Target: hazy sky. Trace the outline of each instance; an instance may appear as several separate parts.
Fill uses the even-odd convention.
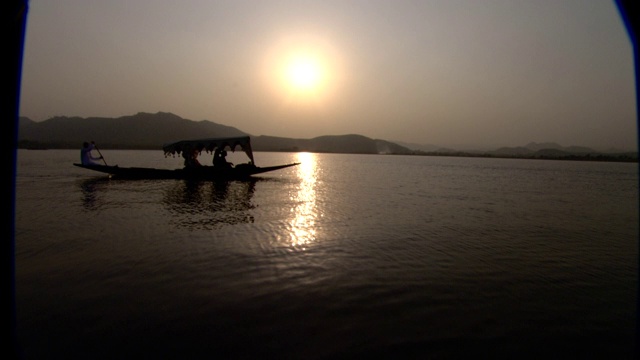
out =
[[[638,148],[632,46],[613,0],[483,0],[360,1],[128,0],[30,0],[25,44],[20,115],[39,121],[55,116],[118,117],[144,112],[170,112],[190,120],[208,120],[237,128],[250,134],[302,138],[326,135],[359,134],[378,139],[463,147],[520,146],[532,141],[596,147]]]

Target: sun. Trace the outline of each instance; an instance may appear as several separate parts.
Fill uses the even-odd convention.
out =
[[[291,59],[286,67],[286,71],[285,76],[287,81],[293,90],[308,91],[318,90],[322,83],[322,76],[323,71],[322,67],[316,59],[305,57],[297,57],[292,59]]]
[[[297,48],[284,53],[280,59],[279,72],[279,78],[277,81],[283,89],[279,91],[284,94],[289,101],[301,103],[317,102],[326,97],[329,91],[328,86],[331,77],[329,68],[331,63],[327,60],[326,55],[310,49],[301,48]]]
[[[283,104],[288,106],[307,105],[328,106],[337,96],[337,90],[341,87],[342,62],[336,47],[326,39],[316,36],[298,34],[298,35],[285,36],[273,41],[273,44],[266,49],[262,69],[264,83],[269,91]]]

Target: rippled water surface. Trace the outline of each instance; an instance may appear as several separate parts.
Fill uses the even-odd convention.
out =
[[[265,166],[300,161],[299,166],[257,176],[253,181],[195,182],[177,180],[131,181],[112,179],[71,165],[78,160],[79,150],[18,151],[16,218],[16,293],[19,341],[26,358],[173,358],[194,357],[306,359],[367,356],[425,358],[494,357],[515,358],[548,356],[630,358],[634,348],[638,271],[638,164],[500,159],[289,153],[255,153],[256,164]],[[161,151],[101,151],[110,165],[172,168],[181,166],[179,159],[164,158]]]

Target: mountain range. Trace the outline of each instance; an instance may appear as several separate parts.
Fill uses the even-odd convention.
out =
[[[493,150],[463,151],[431,145],[415,144],[369,138],[359,134],[337,135],[328,135],[307,139],[288,138],[262,135],[256,136],[233,127],[206,120],[196,121],[182,118],[172,113],[160,112],[154,114],[141,112],[134,115],[115,118],[93,117],[86,118],[76,117],[56,116],[41,122],[36,122],[26,117],[19,117],[19,148],[36,149],[58,148],[71,149],[79,148],[84,141],[94,140],[102,149],[160,149],[163,144],[186,139],[244,136],[250,135],[254,151],[300,151],[332,153],[385,154],[463,156],[520,157],[539,158],[613,157],[628,161],[637,161],[637,152],[604,152],[585,147],[575,146],[564,147],[556,143],[531,143],[518,147],[504,147]]]

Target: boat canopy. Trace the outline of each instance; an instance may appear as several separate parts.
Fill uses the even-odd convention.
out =
[[[208,138],[204,139],[188,140],[184,140],[163,145],[165,156],[173,155],[183,153],[181,152],[196,150],[200,152],[204,151],[213,153],[217,149],[224,149],[228,146],[232,152],[239,146],[248,156],[253,164],[254,160],[249,136],[242,136],[240,137]]]

